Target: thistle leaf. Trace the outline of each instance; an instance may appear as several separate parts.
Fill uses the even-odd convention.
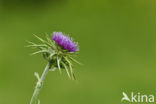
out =
[[[49,46],[53,48],[53,45],[46,41],[36,35],[34,35],[37,39]]]
[[[73,71],[72,67],[72,63],[65,57],[64,57],[67,62],[68,62],[71,74],[73,80],[75,80]]]
[[[73,72],[73,77],[75,81],[76,79],[75,74]]]
[[[39,75],[36,71],[34,74],[35,76],[38,80],[39,82],[40,78]]]
[[[72,65],[72,63],[71,63],[69,59],[68,61],[68,59],[65,55],[64,58],[68,63],[68,64]]]
[[[58,68],[54,67],[50,69],[48,70],[50,71],[54,71]]]
[[[46,53],[44,52],[50,53],[46,50],[40,50],[42,51],[38,51],[31,54],[32,55],[38,54],[41,53]]]
[[[46,37],[47,41],[53,45],[53,43],[51,39],[49,37],[47,33]]]
[[[38,44],[40,45],[34,44],[33,45],[29,45],[26,47],[37,47],[35,48],[40,47],[47,47],[47,45],[43,44]]]
[[[70,59],[76,63],[80,65],[84,65],[83,64],[79,62],[75,59],[69,56]]]
[[[26,41],[27,43],[35,45],[36,44],[30,41]]]
[[[71,79],[71,78],[70,74],[66,65],[62,62],[63,66],[64,66],[66,71],[69,78]]]
[[[37,39],[44,43],[46,41],[36,35],[34,34],[33,34]]]
[[[60,74],[61,74],[60,62],[60,59],[57,55],[57,63]]]
[[[74,80],[75,80],[74,74],[73,71],[71,64],[69,64],[70,69],[73,81]]]
[[[38,98],[38,104],[40,104],[40,100]]]
[[[56,53],[51,53],[49,57],[52,58],[55,54]]]

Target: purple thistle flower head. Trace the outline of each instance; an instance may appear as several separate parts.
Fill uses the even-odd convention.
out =
[[[65,35],[61,32],[53,32],[53,35],[52,40],[53,40],[60,46],[64,48],[62,49],[65,49],[69,51],[70,52],[74,52],[78,51],[78,43],[74,42],[73,41],[70,37]]]

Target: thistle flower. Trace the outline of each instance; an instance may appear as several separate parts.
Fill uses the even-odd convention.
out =
[[[31,99],[30,104],[39,104],[40,102],[41,101],[37,100],[38,98],[38,97],[40,90],[43,85],[44,80],[47,74],[50,70],[55,71],[57,68],[61,74],[62,72],[61,70],[65,69],[66,72],[69,78],[73,80],[75,79],[75,77],[72,66],[72,62],[77,62],[75,63],[81,64],[73,58],[78,51],[78,43],[74,42],[73,41],[70,37],[63,34],[61,33],[63,32],[54,32],[51,40],[48,35],[47,37],[46,35],[46,40],[43,39],[35,35],[34,35],[37,39],[41,41],[41,44],[37,44],[32,42],[27,42],[31,44],[27,46],[30,47],[38,49],[39,51],[33,53],[32,55],[39,54],[39,53],[42,54],[43,58],[47,60],[48,63],[40,78],[38,73],[35,72],[35,76],[37,77],[38,81],[36,85],[35,90]]]
[[[78,44],[78,43],[73,42],[73,40],[69,38],[69,36],[62,35],[64,34],[61,32],[54,32],[53,34],[52,41],[53,39],[56,43],[57,42],[58,45],[71,52],[75,52],[78,51],[78,46],[77,48]]]

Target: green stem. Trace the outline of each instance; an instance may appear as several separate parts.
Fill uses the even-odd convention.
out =
[[[46,67],[45,68],[45,69],[42,74],[41,78],[39,78],[34,91],[33,95],[31,99],[30,104],[37,104],[38,100],[38,96],[41,88],[43,84],[45,78],[48,72],[51,67],[51,65],[49,62]]]

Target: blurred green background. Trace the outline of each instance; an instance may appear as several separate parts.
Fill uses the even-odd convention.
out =
[[[38,72],[41,74],[46,64],[46,62],[40,55],[30,56],[30,53],[36,51],[25,47],[27,45],[26,40],[38,42],[33,36],[32,34],[36,34],[41,37],[44,37],[45,33],[52,34],[53,31],[61,31],[71,35],[75,40],[79,42],[80,48],[80,53],[77,59],[85,65],[81,66],[74,64],[75,73],[78,80],[75,82],[69,80],[66,74],[60,75],[58,71],[48,73],[43,87],[40,93],[39,99],[41,100],[41,104],[120,104],[123,91],[130,95],[132,91],[136,93],[139,92],[142,94],[154,94],[156,98],[156,20],[156,0],[0,0],[0,104],[29,104],[37,79],[34,76],[34,72]]]

